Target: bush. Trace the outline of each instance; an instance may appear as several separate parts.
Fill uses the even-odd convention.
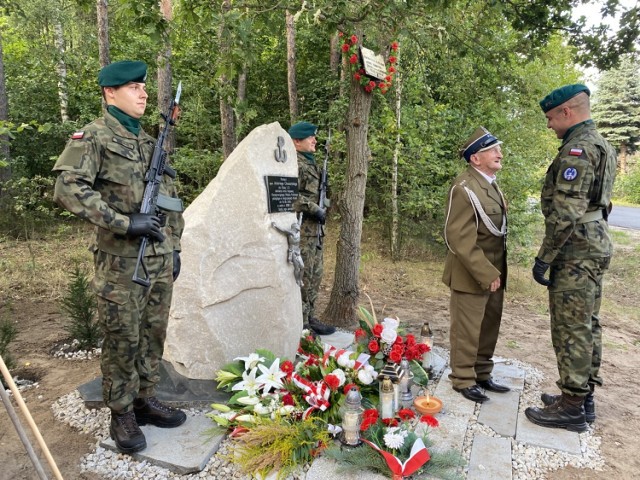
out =
[[[89,281],[86,274],[77,264],[74,270],[71,274],[71,282],[68,287],[67,293],[62,300],[62,308],[70,317],[71,323],[65,328],[70,335],[79,342],[80,349],[87,349],[99,346],[102,337],[100,328],[96,319],[97,304],[95,296],[91,290]]]
[[[640,166],[636,164],[627,175],[618,175],[615,185],[614,193],[617,198],[624,201],[635,204],[640,204]]]

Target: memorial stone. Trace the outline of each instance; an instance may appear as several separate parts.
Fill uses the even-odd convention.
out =
[[[182,270],[175,284],[164,355],[178,373],[192,379],[213,379],[218,369],[237,357],[246,356],[260,348],[272,351],[277,356],[294,359],[302,329],[302,311],[300,293],[294,274],[294,266],[288,262],[288,239],[273,227],[272,222],[285,229],[297,221],[290,205],[297,194],[297,171],[296,152],[288,133],[276,122],[255,129],[241,142],[223,164],[215,178],[184,212],[185,228],[181,243]]]

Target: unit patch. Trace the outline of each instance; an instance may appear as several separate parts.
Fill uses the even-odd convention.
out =
[[[576,168],[572,167],[567,167],[564,171],[562,175],[563,179],[568,181],[572,181],[577,178],[578,174],[578,172]]]

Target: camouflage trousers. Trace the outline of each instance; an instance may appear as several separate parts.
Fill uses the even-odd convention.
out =
[[[159,380],[159,365],[162,358],[172,294],[173,284],[172,272],[173,254],[145,257],[145,263],[152,283],[148,288],[135,284],[132,280],[136,259],[116,256],[98,250],[94,255],[95,273],[93,287],[97,295],[99,321],[104,333],[101,360],[103,398],[106,406],[115,411],[124,412],[131,410],[133,401],[137,396],[145,397],[155,395],[155,387]]]
[[[572,395],[583,396],[590,392],[589,384],[602,386],[602,380],[599,374],[602,351],[602,333],[599,315],[602,293],[603,276],[609,265],[610,257],[565,261],[551,266],[549,294],[550,320],[552,343],[556,354],[559,377],[557,384],[563,392]]]
[[[322,279],[323,273],[323,250],[317,248],[317,237],[303,236],[301,239],[300,250],[304,264],[303,281],[303,285],[301,288],[301,293],[303,316],[303,322],[307,323],[309,319],[314,317],[315,304]]]

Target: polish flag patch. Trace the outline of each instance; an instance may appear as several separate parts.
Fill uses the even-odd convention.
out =
[[[85,132],[83,131],[76,131],[71,135],[71,139],[75,140],[78,139],[82,139],[84,135]]]
[[[582,149],[578,148],[572,148],[569,153],[569,155],[574,156],[578,156],[582,155],[583,151]]]

